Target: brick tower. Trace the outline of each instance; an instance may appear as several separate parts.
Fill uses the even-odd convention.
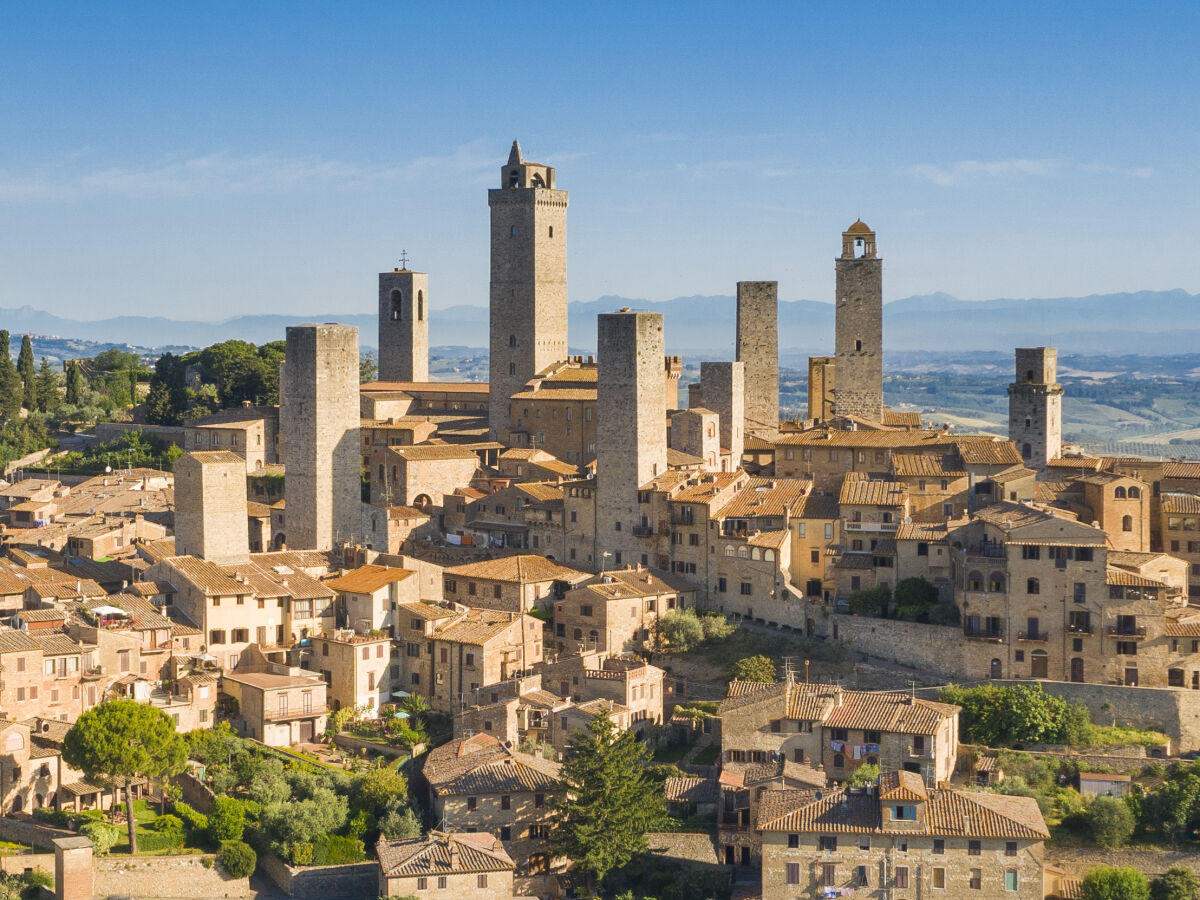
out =
[[[491,219],[489,422],[493,434],[503,435],[509,426],[509,400],[538,372],[567,358],[566,216],[569,193],[555,189],[555,169],[523,160],[519,143],[514,141],[507,164],[502,167],[501,188],[488,190]]]
[[[778,315],[778,285],[775,281],[737,282],[736,359],[745,364],[745,433],[774,438],[778,431],[779,419]],[[705,403],[712,408],[706,397]]]
[[[632,312],[628,309],[598,316],[598,343],[597,418],[602,427],[597,429],[597,482],[596,529],[600,563],[609,567],[640,562],[640,539],[649,526],[642,518],[638,494],[639,488],[667,470],[667,449],[663,369],[664,349],[663,315],[658,313]]]
[[[842,256],[836,260],[836,384],[834,410],[836,415],[853,415],[879,423],[882,419],[883,406],[882,375],[882,260],[877,257],[875,233],[860,218],[843,233]]]
[[[1015,382],[1009,386],[1009,436],[1028,467],[1043,473],[1048,461],[1061,455],[1062,431],[1061,419],[1063,388],[1057,381],[1057,349],[1048,347],[1020,349],[1015,350]]]
[[[361,533],[361,511],[358,371],[359,367],[358,336],[356,327],[334,324],[306,324],[286,328],[286,361],[281,388],[281,420],[286,423],[285,530],[288,549],[331,549],[337,540],[349,540]]]
[[[428,275],[405,268],[379,274],[378,351],[379,381],[428,382]]]
[[[184,454],[175,462],[175,512],[174,525],[176,554],[190,555],[222,564],[247,561],[249,552],[247,504],[246,460],[231,451],[200,451]]]

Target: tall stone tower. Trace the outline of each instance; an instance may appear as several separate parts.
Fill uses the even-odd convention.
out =
[[[509,401],[538,371],[567,358],[566,216],[569,193],[555,189],[555,169],[523,160],[519,143],[514,141],[507,164],[502,167],[501,188],[488,190],[491,219],[489,422],[493,434],[502,435],[509,426]]]
[[[701,393],[706,407],[719,415],[720,448],[730,451],[733,470],[740,468],[744,449],[745,399],[746,395],[745,380],[745,364],[741,362],[702,362],[700,367],[702,388]]]
[[[775,281],[737,282],[736,359],[745,364],[745,433],[773,437],[777,434],[779,425],[778,316],[778,285]],[[713,408],[706,396],[705,405]]]
[[[246,461],[231,451],[199,451],[185,454],[177,460],[174,469],[175,514],[174,518],[175,546],[177,555],[190,555],[222,564],[247,561],[249,552],[247,506]]]
[[[651,526],[644,518],[638,495],[639,488],[667,470],[667,446],[663,368],[664,350],[663,314],[632,312],[628,309],[598,316],[597,447],[596,526],[599,562],[609,567],[640,562],[640,540]]]
[[[379,275],[378,356],[379,380],[383,381],[428,382],[428,275],[399,268]]]
[[[842,256],[836,260],[836,387],[834,409],[836,415],[853,415],[877,422],[882,421],[882,259],[877,257],[875,233],[859,218],[842,235]]]
[[[361,532],[360,458],[358,373],[359,367],[358,335],[356,327],[334,324],[305,324],[286,328],[286,357],[281,394],[281,419],[286,423],[285,532],[288,549],[332,549],[336,540],[350,540]]]
[[[833,417],[836,381],[835,374],[835,362],[833,356],[809,357],[808,376],[808,418],[818,421],[825,421]]]
[[[1057,381],[1057,349],[1046,347],[1020,349],[1015,350],[1015,382],[1009,386],[1009,436],[1028,467],[1043,473],[1048,461],[1061,455],[1062,433],[1062,406],[1063,388]]]

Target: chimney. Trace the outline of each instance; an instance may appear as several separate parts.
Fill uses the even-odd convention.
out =
[[[448,842],[449,846],[450,868],[452,870],[456,870],[460,867],[459,849],[457,844],[452,838]]]

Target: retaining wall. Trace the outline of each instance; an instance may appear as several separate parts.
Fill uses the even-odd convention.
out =
[[[94,896],[99,897],[117,896],[161,900],[190,900],[194,898],[229,898],[233,900],[257,897],[257,892],[249,886],[249,878],[233,879],[216,864],[206,867],[202,861],[207,858],[211,861],[214,857],[202,855],[131,858],[118,855],[110,857],[95,857],[94,862]]]
[[[292,867],[273,854],[259,858],[260,867],[281,890],[297,900],[358,900],[379,895],[379,867],[377,862],[367,862],[348,865],[315,867]]]

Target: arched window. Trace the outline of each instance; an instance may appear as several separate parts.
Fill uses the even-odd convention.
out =
[[[1140,488],[1133,486],[1128,489],[1128,497],[1131,499],[1140,499]]]
[[[424,304],[423,291],[418,291],[417,314],[417,321],[423,321],[424,317]]]
[[[515,334],[511,334],[509,337],[509,347],[517,347],[517,339]]]
[[[1114,497],[1118,499],[1122,499],[1126,498],[1126,491],[1124,487],[1117,486],[1114,491]]]
[[[735,556],[735,551],[733,545],[726,545],[725,550],[725,557],[731,557]]]
[[[754,560],[760,560],[760,549],[756,547],[751,550],[751,558]]]
[[[589,631],[589,642],[594,645],[598,645],[598,631],[594,629]]]
[[[764,552],[764,561],[774,561],[775,557],[775,552],[771,549],[766,549]]]
[[[1030,578],[1027,582],[1027,593],[1031,595],[1036,595],[1040,593],[1040,581],[1036,578]]]
[[[1023,459],[1031,459],[1032,455],[1032,446],[1028,443],[1023,443],[1022,446],[1021,452]]]
[[[1131,532],[1133,529],[1133,519],[1131,515],[1127,515],[1122,518],[1122,530],[1125,532]]]
[[[997,658],[993,658],[990,663],[989,677],[993,679],[998,679],[1002,677],[1002,665],[1001,660]]]
[[[989,591],[999,593],[1003,593],[1005,589],[1005,578],[1002,573],[992,572],[989,578]]]
[[[967,577],[967,590],[978,591],[983,589],[983,575],[978,571],[970,571]]]
[[[1027,383],[1032,383],[1034,380],[1034,370],[1027,370],[1025,374],[1025,379]]]
[[[833,766],[836,768],[843,768],[845,764],[845,760],[844,755],[839,753],[834,755],[833,760]]]
[[[573,638],[576,640],[582,640],[582,629],[576,628],[573,633]]]
[[[748,552],[746,547],[743,546],[738,548],[738,558],[744,559],[748,557]]]
[[[398,321],[402,319],[402,307],[403,299],[402,294],[398,289],[394,289],[390,293],[389,297],[390,301],[390,317],[392,321]]]

